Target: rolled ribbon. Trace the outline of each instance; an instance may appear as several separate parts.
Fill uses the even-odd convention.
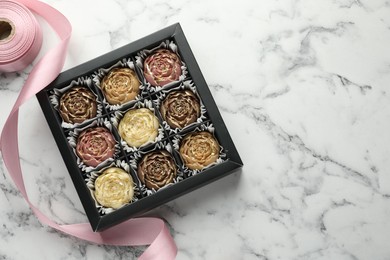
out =
[[[12,1],[0,1],[0,71],[9,72],[18,71],[23,69],[33,61],[37,55],[42,45],[42,33],[39,24],[29,9],[24,6]]]
[[[127,246],[150,245],[138,259],[174,259],[177,253],[177,248],[163,220],[156,218],[138,218],[128,220],[100,233],[93,232],[89,223],[62,225],[56,223],[50,219],[31,203],[26,192],[21,169],[18,147],[18,117],[19,107],[55,79],[61,71],[65,59],[67,47],[71,33],[71,26],[69,22],[60,12],[46,4],[36,0],[19,0],[18,2],[9,0],[0,0],[0,48],[5,48],[0,50],[0,68],[4,71],[15,71],[23,68],[35,58],[39,50],[41,43],[40,29],[38,24],[29,9],[43,17],[49,23],[59,36],[60,42],[36,63],[25,83],[12,109],[1,133],[0,146],[4,163],[12,179],[36,216],[42,223],[65,233],[93,243],[112,245]],[[15,43],[8,45],[19,37],[19,30],[23,30],[32,37],[27,40],[25,44],[19,45]],[[22,21],[26,22],[26,28],[21,28]],[[7,51],[6,46],[20,46],[12,48]],[[26,20],[19,16],[31,16]]]

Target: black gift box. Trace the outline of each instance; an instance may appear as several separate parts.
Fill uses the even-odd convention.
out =
[[[242,162],[219,112],[217,107],[179,24],[175,24],[83,64],[62,73],[47,87],[36,95],[38,99],[66,165],[92,227],[94,231],[99,231],[141,214],[202,186],[214,181],[231,173],[236,169],[242,167]],[[136,187],[138,194],[136,200],[120,208],[109,212],[103,211],[96,202],[90,188],[87,184],[89,174],[79,164],[73,148],[69,142],[69,137],[74,129],[85,127],[92,122],[68,127],[62,126],[62,119],[54,105],[52,99],[54,89],[60,90],[69,86],[71,82],[81,78],[91,78],[102,68],[109,68],[113,66],[119,61],[128,59],[135,65],[135,69],[143,85],[147,84],[143,78],[142,71],[137,65],[136,59],[143,50],[150,50],[157,47],[163,42],[174,43],[177,47],[177,52],[187,68],[185,78],[174,84],[169,88],[177,87],[183,84],[190,85],[200,98],[203,105],[206,109],[206,118],[180,131],[173,132],[165,127],[162,139],[155,144],[151,144],[139,149],[141,153],[169,144],[175,159],[179,167],[180,177],[174,183],[156,191],[148,190],[144,187]],[[223,157],[218,163],[199,171],[192,171],[185,167],[175,146],[185,134],[201,130],[210,128],[220,145]],[[121,145],[121,140],[117,133],[113,133],[119,145],[119,152],[115,156],[115,160],[107,163],[105,166],[121,161],[130,166],[129,171],[135,182],[136,186],[142,185],[137,178],[136,169],[132,163],[135,157],[132,151],[127,151]],[[106,124],[111,124],[110,120],[117,111],[111,111],[104,103],[104,98],[93,80],[90,80],[90,86],[101,106],[98,116],[106,119]],[[163,88],[144,93],[137,102],[141,102],[145,99],[156,100],[159,92],[164,91]],[[120,111],[125,111],[134,105],[134,101],[132,104],[117,109]],[[156,107],[156,104],[152,102],[152,106]],[[159,109],[155,109],[157,115]]]

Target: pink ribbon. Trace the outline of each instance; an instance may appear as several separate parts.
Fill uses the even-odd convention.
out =
[[[17,2],[0,0],[2,4],[7,3],[17,4],[23,9],[23,4],[31,10],[44,17],[48,23],[52,26],[60,38],[60,42],[53,48],[34,66],[12,109],[2,131],[0,142],[0,149],[2,152],[3,160],[16,186],[20,191],[34,213],[42,223],[65,233],[93,243],[110,245],[125,246],[129,246],[150,245],[140,257],[139,259],[174,259],[177,253],[177,248],[163,220],[156,218],[141,218],[131,219],[99,233],[93,232],[89,223],[62,225],[56,223],[51,220],[30,202],[25,187],[21,170],[18,146],[18,114],[20,106],[55,79],[60,72],[63,66],[66,54],[67,47],[71,33],[71,26],[68,20],[58,11],[46,4],[35,0],[20,0]],[[5,71],[11,71],[15,68],[15,64],[25,64],[31,57],[31,52],[36,51],[36,46],[32,47],[24,55],[20,55],[17,60],[7,62],[1,64],[6,67]],[[28,30],[32,30],[34,25],[30,24]],[[14,17],[8,20],[14,21]],[[39,31],[36,35],[39,38]],[[39,28],[35,28],[34,30],[40,30]]]
[[[22,70],[34,60],[40,50],[42,42],[42,33],[37,21],[28,8],[13,1],[0,1],[0,21],[4,24],[3,28],[7,28],[8,35],[9,36],[2,40],[0,47],[0,71],[10,72]],[[8,23],[8,27],[4,26]]]

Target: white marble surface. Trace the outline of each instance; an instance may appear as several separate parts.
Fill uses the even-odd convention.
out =
[[[390,3],[386,0],[329,0],[221,1],[217,0],[189,1],[168,0],[140,1],[45,0],[65,14],[73,25],[73,33],[65,69],[70,68],[176,22],[180,22],[245,165],[243,170],[158,208],[150,214],[162,216],[169,222],[179,250],[177,259],[390,259],[390,129]],[[0,160],[0,259],[133,259],[142,249],[94,245],[61,234],[41,225],[16,190]],[[60,223],[86,222],[85,214],[37,101],[32,100],[21,109],[20,132],[22,165],[29,193],[35,205]],[[0,74],[0,126],[2,126],[31,67],[21,73]],[[47,25],[43,23],[45,39],[42,53],[58,41]]]

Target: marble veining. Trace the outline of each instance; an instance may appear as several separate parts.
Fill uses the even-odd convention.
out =
[[[73,33],[64,70],[73,67],[176,22],[180,22],[232,137],[245,164],[242,170],[164,205],[147,214],[160,216],[166,220],[179,248],[178,259],[371,259],[390,260],[390,164],[388,158],[390,151],[390,98],[388,87],[390,80],[390,3],[385,0],[349,0],[315,1],[306,0],[262,1],[249,0],[237,1],[161,1],[120,0],[96,2],[91,0],[75,1],[44,0],[65,14],[73,25]],[[130,248],[94,245],[68,236],[41,225],[12,183],[0,159],[0,259],[136,259],[145,247]],[[76,223],[88,221],[37,101],[31,100],[21,108],[19,132],[21,159],[27,189],[32,202],[58,223]],[[0,126],[2,126],[32,66],[23,72],[0,74]],[[44,20],[40,18],[45,38],[40,56],[58,40]]]

